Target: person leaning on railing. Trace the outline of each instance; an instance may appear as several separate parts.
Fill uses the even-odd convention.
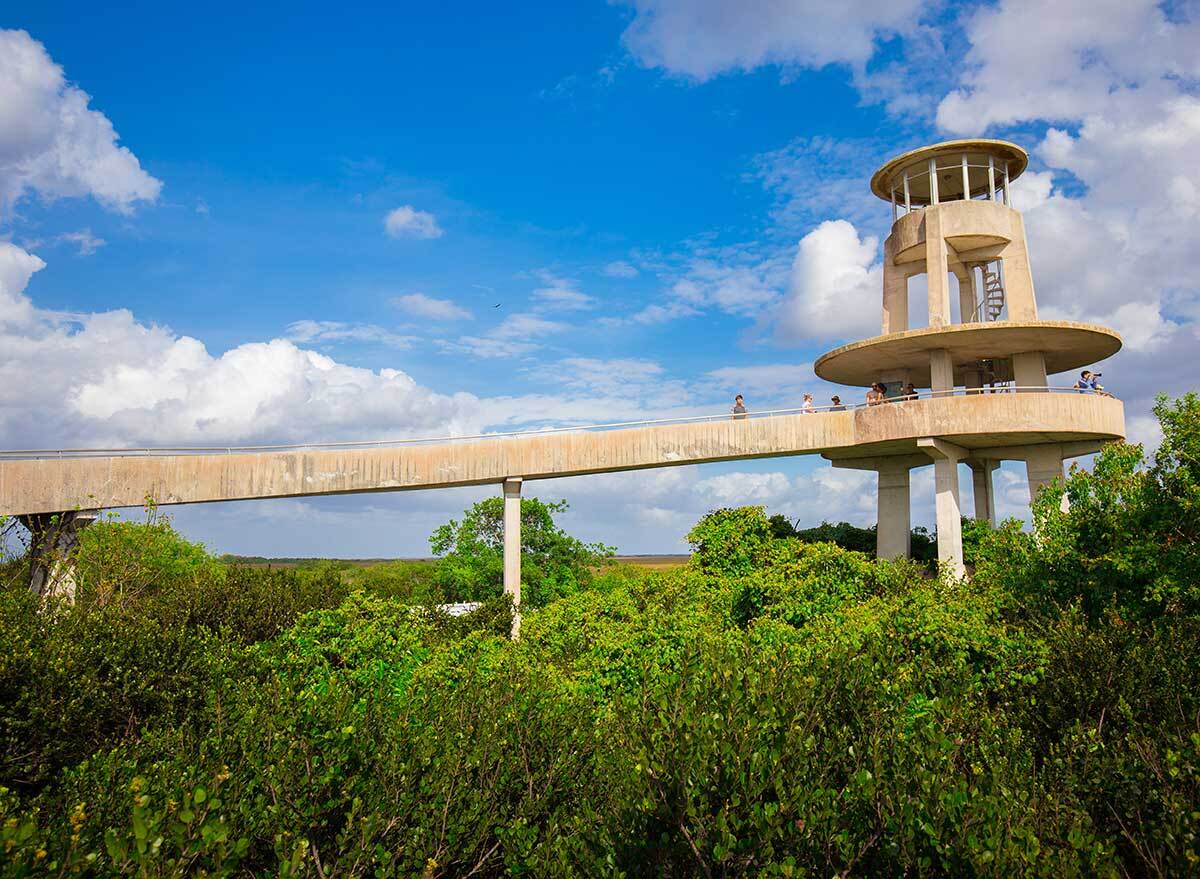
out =
[[[742,395],[736,395],[734,405],[732,409],[732,416],[734,420],[746,419],[747,415],[747,409]]]
[[[885,401],[885,387],[881,384],[877,382],[872,384],[866,395],[866,402],[868,406],[875,406]]]

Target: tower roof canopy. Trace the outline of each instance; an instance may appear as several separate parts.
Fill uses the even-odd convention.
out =
[[[989,193],[989,157],[995,169],[995,185],[1000,186],[1006,163],[1010,183],[1027,168],[1028,155],[1021,147],[1008,141],[989,139],[964,139],[943,142],[909,151],[888,161],[871,178],[871,191],[885,201],[891,201],[894,190],[898,201],[903,201],[902,193],[904,173],[909,172],[909,202],[914,205],[925,205],[931,202],[928,175],[930,159],[937,160],[940,200],[963,199],[962,165],[963,157],[967,157],[970,197]]]

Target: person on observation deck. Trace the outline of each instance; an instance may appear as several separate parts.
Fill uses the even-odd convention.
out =
[[[842,404],[840,397],[841,396],[835,395],[831,397],[831,402],[830,411],[846,411],[846,406]]]
[[[913,383],[910,381],[903,384],[901,391],[901,399],[906,400],[917,399],[917,392]]]
[[[1075,390],[1078,390],[1080,394],[1085,394],[1090,390],[1097,394],[1104,394],[1104,389],[1100,383],[1100,373],[1089,370],[1085,370],[1079,373],[1079,381],[1075,383]]]
[[[747,411],[742,394],[736,395],[734,405],[732,409],[732,415],[735,420],[747,418]]]
[[[877,382],[872,384],[866,395],[866,402],[868,406],[872,406],[877,405],[883,402],[885,398],[885,389],[883,385]]]
[[[1073,387],[1081,393],[1092,392],[1105,396],[1110,396],[1098,381],[1102,374],[1100,373],[1094,373],[1089,370],[1083,370],[1080,378]]]
[[[813,414],[815,410],[813,402],[813,395],[810,393],[803,393],[803,401],[801,409],[803,414]]]

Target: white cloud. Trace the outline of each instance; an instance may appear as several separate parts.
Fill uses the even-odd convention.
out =
[[[465,353],[483,359],[511,358],[529,354],[541,348],[538,339],[564,331],[568,325],[529,313],[517,313],[507,317],[483,336],[463,335],[455,342],[440,342],[441,348],[450,353]]]
[[[888,33],[905,31],[915,24],[925,6],[917,0],[847,0],[838,4],[817,0],[744,0],[738,4],[719,0],[631,0],[636,13],[622,37],[625,46],[642,64],[701,81],[728,71],[749,70],[765,65],[821,67],[832,63],[847,63],[861,68],[873,55],[877,38]]]
[[[595,300],[590,296],[577,289],[578,285],[576,281],[559,277],[546,270],[540,270],[537,274],[544,286],[535,289],[532,294],[533,299],[544,309],[553,310],[586,310],[592,308]]]
[[[967,22],[967,36],[971,45],[961,86],[943,99],[936,114],[939,126],[954,133],[975,134],[990,126],[1034,119],[1071,121],[1106,112],[1128,92],[1148,92],[1148,98],[1176,89],[1166,78],[1195,77],[1200,71],[1200,26],[1195,22],[1171,22],[1157,0],[1059,0],[1051,5],[1037,0],[1007,0],[979,8]]]
[[[57,237],[58,241],[77,245],[79,256],[90,256],[107,243],[104,239],[94,236],[88,228],[75,232],[65,233]]]
[[[291,323],[287,329],[288,340],[300,343],[331,343],[348,341],[382,345],[401,350],[410,348],[414,342],[419,340],[417,336],[397,334],[377,325],[331,321],[302,320]]]
[[[818,385],[823,389],[826,385],[815,377],[812,363],[796,364],[777,364],[750,366],[732,366],[719,368],[708,372],[706,376],[716,386],[730,393],[742,393],[753,411],[763,401],[791,401],[791,405],[798,405],[804,392],[818,393]],[[823,396],[815,405],[824,405]]]
[[[877,259],[878,241],[875,237],[861,238],[852,224],[845,220],[823,222],[800,241],[794,257],[788,295],[777,311],[777,336],[786,341],[840,338],[864,338],[878,333],[882,291],[882,263]]]
[[[33,274],[46,266],[45,262],[38,257],[8,242],[0,241],[0,331],[4,330],[6,325],[22,327],[28,324],[34,316],[33,304],[23,292]]]
[[[1200,319],[1200,287],[1191,268],[1200,245],[1200,187],[1189,170],[1200,147],[1200,101],[1194,93],[1200,71],[1200,24],[1183,8],[1174,19],[1152,0],[1069,0],[1049,6],[1029,0],[1006,0],[976,11],[966,22],[970,45],[961,86],[940,102],[938,125],[954,134],[978,134],[990,126],[1042,121],[1052,123],[1032,153],[1052,170],[1028,174],[1014,186],[1017,208],[1025,214],[1040,309],[1044,315],[1094,321],[1117,327],[1131,351],[1160,349],[1179,326]]]
[[[450,300],[433,298],[421,293],[416,293],[395,297],[390,301],[394,306],[415,317],[425,318],[434,321],[447,321],[466,320],[472,317],[471,312]]]
[[[108,117],[89,107],[90,97],[80,89],[67,83],[63,69],[52,61],[44,46],[22,30],[0,30],[0,212],[31,192],[47,199],[90,195],[107,208],[127,215],[137,201],[155,202],[163,184],[144,171],[134,153],[117,144],[118,136]]]
[[[440,395],[420,386],[405,373],[392,369],[373,370],[351,367],[282,339],[244,344],[214,357],[198,339],[176,335],[164,327],[140,323],[126,310],[68,316],[35,308],[23,289],[43,262],[12,244],[0,243],[0,437],[6,447],[195,443],[310,441],[430,434],[475,433],[481,430],[479,400],[469,394]]]
[[[605,276],[626,279],[636,277],[639,273],[637,268],[627,261],[619,260],[607,263],[604,267],[602,272]]]
[[[383,222],[386,233],[393,238],[436,239],[444,234],[433,214],[415,209],[410,204],[393,209],[385,216]]]
[[[679,301],[671,301],[664,305],[655,303],[646,306],[637,312],[625,318],[606,317],[600,319],[599,323],[604,326],[612,328],[633,324],[648,326],[669,322],[681,318],[697,315],[701,313],[698,309]]]

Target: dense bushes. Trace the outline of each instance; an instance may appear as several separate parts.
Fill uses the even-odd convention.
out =
[[[7,793],[0,792],[0,834],[5,874],[560,876],[834,875],[1033,876],[1195,875],[1200,867],[1200,617],[1195,610],[1193,523],[1169,521],[1193,511],[1192,442],[1200,420],[1172,417],[1194,401],[1161,410],[1167,441],[1149,468],[1127,467],[1136,450],[1118,447],[1104,453],[1093,474],[1074,473],[1062,486],[1074,506],[1063,514],[1052,497],[1039,506],[1037,536],[1009,527],[978,534],[979,571],[970,583],[929,577],[913,563],[878,562],[827,543],[775,538],[761,509],[722,511],[696,526],[694,563],[656,574],[615,567],[525,617],[521,643],[506,640],[511,608],[499,597],[479,613],[456,619],[402,603],[414,589],[343,592],[342,579],[316,590],[308,573],[236,572],[187,582],[232,608],[214,620],[165,585],[124,603],[39,615],[22,594],[6,594],[0,659],[24,657],[2,668]],[[290,582],[315,610],[254,627]],[[1157,558],[1130,541],[1179,541]],[[226,591],[240,576],[249,599],[240,607]],[[20,747],[28,737],[40,758],[30,761]]]

